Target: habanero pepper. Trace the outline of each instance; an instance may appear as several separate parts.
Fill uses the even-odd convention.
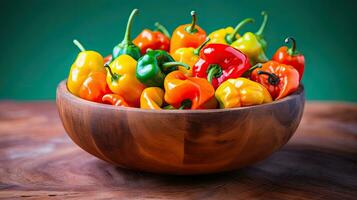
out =
[[[102,97],[102,102],[108,104],[116,106],[130,107],[129,106],[128,104],[123,97],[117,94],[107,94]]]
[[[215,93],[215,96],[219,103],[221,108],[227,108],[242,107],[246,106],[257,105],[272,102],[272,98],[270,94],[266,88],[262,85],[256,82],[250,80],[246,78],[238,78],[234,79],[230,79],[221,84],[217,89]]]
[[[208,43],[214,43],[230,45],[231,44],[235,41],[240,38],[239,32],[240,30],[245,24],[254,22],[254,19],[250,18],[247,18],[242,21],[233,29],[234,28],[230,26],[228,27],[219,29],[209,34],[208,37],[210,38],[210,42]]]
[[[273,98],[273,99],[278,100],[294,92],[298,89],[299,85],[299,74],[297,70],[293,67],[289,65],[282,64],[278,62],[274,61],[268,61],[261,66],[261,68],[255,68],[251,74],[251,79],[263,85],[269,92]]]
[[[175,61],[166,51],[160,50],[148,50],[147,53],[138,60],[136,68],[136,77],[140,82],[149,87],[162,87],[163,85],[166,74],[178,69],[178,66],[183,66],[188,69],[190,68],[187,64],[179,62],[175,62]]]
[[[172,57],[173,57],[175,61],[182,62],[187,64],[192,68],[196,63],[199,59],[199,53],[200,51],[210,40],[208,37],[204,43],[203,43],[197,48],[196,49],[191,47],[181,48],[177,49],[173,55],[172,53]],[[185,74],[192,75],[192,69],[186,69],[185,67],[179,66],[179,70],[184,72]]]
[[[296,43],[295,39],[291,37],[287,37],[285,40],[285,43],[289,43],[290,40],[292,42],[292,46],[293,47],[289,48],[286,46],[280,47],[273,56],[272,59],[273,60],[283,64],[290,65],[294,67],[299,73],[300,77],[300,82],[301,80],[304,72],[305,64],[305,60],[304,55],[296,51]]]
[[[232,43],[231,46],[239,50],[249,57],[251,64],[253,65],[257,63],[260,63],[268,61],[268,59],[265,53],[266,48],[268,43],[264,40],[263,33],[268,20],[268,16],[266,12],[262,11],[264,12],[261,13],[264,17],[263,21],[259,29],[256,33],[248,32],[247,32],[241,37]]]
[[[98,72],[94,72],[90,73],[88,77],[85,80],[79,89],[79,97],[80,97],[87,100],[101,103],[102,101],[102,97],[106,94],[112,93],[111,92],[106,81],[106,73],[105,71],[102,71]]]
[[[128,20],[126,29],[123,41],[113,48],[113,59],[115,59],[119,56],[125,54],[130,56],[136,60],[141,56],[140,52],[140,48],[138,47],[131,41],[130,36],[132,24],[134,16],[138,14],[138,9],[134,9],[131,13]]]
[[[158,87],[149,87],[144,89],[141,95],[140,102],[140,108],[147,109],[153,109],[157,110],[162,108],[161,107],[164,103],[164,90]]]
[[[135,76],[136,64],[138,63],[131,56],[123,54],[118,57],[108,65],[104,65],[107,69],[107,82],[112,92],[119,95],[123,97],[128,104],[132,107],[140,107],[140,98],[141,94],[145,87],[145,86],[138,81]]]
[[[246,71],[250,68],[249,60],[246,55],[234,48],[228,45],[222,44],[207,44],[200,52],[200,58],[192,68],[192,75],[198,77],[205,78],[212,83],[213,87],[216,88],[225,81],[231,78],[238,78]]]
[[[169,33],[165,27],[157,22],[156,21],[155,25],[158,29],[156,31],[152,31],[148,29],[144,29],[133,41],[133,43],[141,49],[141,54],[143,55],[146,53],[147,49],[169,51],[170,45],[170,37]]]
[[[186,24],[178,26],[174,31],[171,38],[170,45],[170,54],[173,54],[178,48],[187,47],[191,47],[196,48],[200,46],[206,39],[206,32],[196,24],[197,20],[195,11],[191,11],[192,20],[192,24]]]
[[[79,41],[75,40],[72,42],[79,48],[81,52],[78,55],[75,61],[72,65],[70,71],[67,81],[67,86],[70,92],[74,95],[79,96],[79,92],[81,87],[90,74],[94,72],[105,72],[103,57],[97,52],[93,51],[88,51],[81,45]]]
[[[181,71],[173,71],[166,76],[164,84],[165,90],[165,94],[164,98],[166,102],[176,108],[181,109],[204,109],[214,108],[215,104],[210,102],[214,98],[214,89],[210,83],[206,79],[195,77],[189,77]]]

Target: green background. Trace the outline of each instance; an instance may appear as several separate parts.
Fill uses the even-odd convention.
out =
[[[294,36],[298,43],[298,49],[305,54],[307,63],[305,74],[303,79],[309,100],[340,100],[357,102],[357,80],[354,75],[357,73],[355,61],[357,57],[356,43],[357,29],[356,1],[313,1],[309,0],[289,1],[262,1],[258,0],[232,1],[195,1],[191,0],[171,1],[130,1],[108,0],[97,1],[91,0],[50,0],[19,1],[15,0],[1,0],[0,5],[0,23],[1,31],[0,43],[2,51],[0,55],[0,99],[34,100],[41,99],[54,99],[56,86],[61,80],[66,78],[71,64],[79,51],[72,43],[72,39],[77,38],[84,44],[87,49],[97,50],[104,55],[111,53],[112,47],[121,41],[127,18],[133,8],[139,8],[141,14],[135,19],[132,36],[136,36],[143,28],[153,28],[154,22],[158,21],[167,26],[168,30],[173,30],[177,25],[190,22],[190,11],[194,9],[198,14],[198,24],[208,32],[230,25],[234,26],[239,21],[247,17],[255,17],[257,22],[253,25],[247,25],[242,31],[256,31],[261,21],[260,11],[265,10],[270,14],[269,24],[266,29],[265,35],[268,42],[268,53],[270,57],[278,47],[283,44],[283,39],[287,36]]]

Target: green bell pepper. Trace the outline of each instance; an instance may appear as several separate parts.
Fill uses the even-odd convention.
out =
[[[138,14],[138,9],[134,9],[131,13],[131,14],[128,20],[125,35],[123,41],[113,48],[113,60],[119,56],[123,54],[126,54],[137,60],[139,59],[141,55],[140,52],[140,48],[138,47],[131,41],[130,36],[131,28],[134,16]]]
[[[165,76],[169,73],[178,69],[178,66],[182,66],[189,70],[191,68],[187,64],[180,62],[176,62],[166,51],[160,50],[152,50],[148,49],[146,54],[139,59],[137,63],[136,70],[136,77],[140,82],[149,87],[162,87],[164,82]]]

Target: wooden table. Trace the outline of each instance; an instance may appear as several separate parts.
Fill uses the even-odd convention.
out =
[[[171,176],[145,173],[126,170],[114,167],[88,154],[72,143],[66,134],[59,119],[54,102],[0,102],[0,199],[16,198],[35,199],[61,199],[65,198],[78,199],[125,199],[129,198],[138,199],[294,199],[357,199],[357,104],[329,103],[307,103],[302,123],[289,143],[283,148],[264,161],[250,167],[235,171],[217,174],[194,176]]]

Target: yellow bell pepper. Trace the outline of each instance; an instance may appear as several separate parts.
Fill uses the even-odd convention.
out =
[[[196,49],[191,47],[184,48],[180,48],[175,51],[172,55],[175,61],[185,63],[190,66],[190,69],[180,66],[179,65],[178,70],[184,72],[186,75],[191,76],[192,76],[192,68],[196,63],[199,59],[199,53],[200,51],[210,40],[208,37],[204,43],[203,43],[197,48]]]
[[[245,78],[238,78],[234,79],[230,79],[222,83],[217,89],[215,93],[215,96],[219,103],[221,108],[228,108],[241,107],[262,104],[272,102],[272,98],[270,94],[266,88],[262,85],[258,83]]]
[[[231,26],[224,28],[219,29],[209,34],[210,42],[208,43],[216,43],[229,45],[236,40],[240,38],[240,36],[238,33],[241,28],[246,24],[249,23],[254,22],[254,19],[250,18],[247,18],[239,23],[234,29]]]
[[[267,46],[267,42],[264,40],[263,36],[263,32],[266,25],[268,19],[268,15],[264,12],[261,13],[264,17],[262,24],[259,29],[256,33],[248,32],[246,33],[241,37],[232,43],[231,46],[241,51],[250,58],[250,61],[252,65],[259,63],[268,61],[268,59],[265,53],[265,50]]]
[[[74,43],[81,51],[78,55],[75,61],[72,65],[70,71],[70,73],[67,80],[67,86],[70,92],[75,95],[79,97],[79,90],[83,83],[88,77],[92,72],[105,72],[103,57],[97,52],[93,51],[86,51],[84,47],[76,40],[73,40]]]
[[[164,102],[164,90],[158,87],[149,87],[145,89],[144,89],[141,95],[140,102],[140,108],[147,109],[156,109],[154,110],[160,109]]]
[[[136,77],[136,67],[137,61],[130,56],[125,54],[118,56],[115,60],[111,62],[109,66],[108,65],[104,66],[108,69],[107,72],[107,82],[109,87],[112,92],[119,95],[123,97],[128,104],[132,107],[140,107],[140,98],[141,94],[145,87]]]

